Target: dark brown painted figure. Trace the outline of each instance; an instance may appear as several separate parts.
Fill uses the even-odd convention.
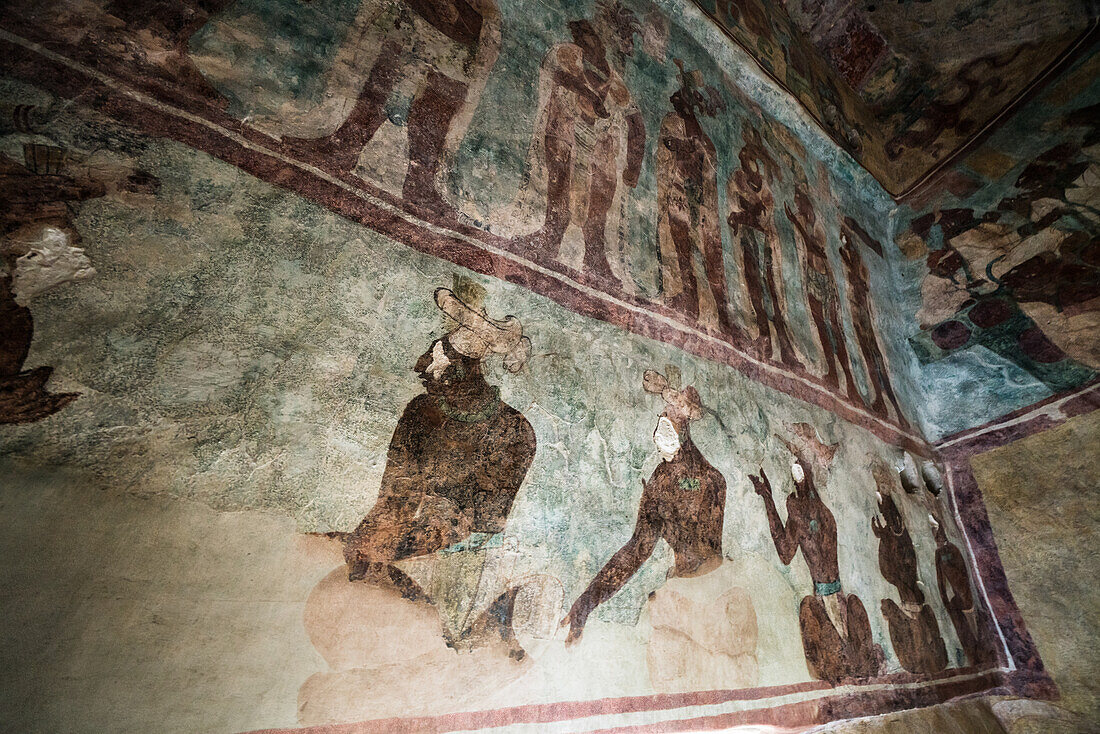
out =
[[[406,122],[408,132],[409,160],[401,194],[406,201],[439,218],[452,219],[457,215],[440,193],[437,184],[452,123],[466,104],[471,81],[454,78],[433,68],[412,101]],[[351,113],[331,136],[318,140],[287,138],[288,145],[325,157],[327,162],[344,172],[354,169],[363,147],[369,143],[387,117],[386,106],[396,85],[406,71],[402,65],[406,29],[395,28],[391,36],[381,41],[381,49]],[[470,66],[484,40],[482,31],[489,13],[497,16],[499,12],[493,0],[401,0],[408,13],[415,14],[465,52]],[[399,26],[411,24],[411,20],[402,17],[395,23]]]
[[[700,124],[698,115],[713,116],[721,105],[716,91],[704,86],[701,73],[697,71],[685,72],[679,59],[681,86],[671,97],[672,109],[661,125],[657,150],[659,255],[661,260],[661,283],[665,301],[669,307],[697,321],[700,315],[701,292],[695,274],[695,253],[700,253],[705,278],[716,308],[719,329],[739,344],[745,341],[743,333],[730,316],[723,253],[719,223],[717,180],[717,151]]]
[[[891,599],[882,599],[881,611],[888,624],[892,645],[901,665],[908,671],[916,673],[934,673],[947,668],[947,652],[932,609],[926,602],[918,581],[916,552],[911,537],[898,508],[885,485],[885,476],[876,476],[879,486],[879,511],[883,519],[871,518],[871,527],[879,542],[879,567],[884,578],[897,588],[901,601],[900,606]],[[885,475],[885,470],[876,473]]]
[[[624,546],[612,556],[572,606],[562,624],[570,625],[567,644],[580,638],[588,617],[597,606],[616,594],[643,565],[662,538],[671,546],[675,555],[675,566],[671,573],[677,576],[698,576],[714,570],[722,561],[722,535],[726,490],[726,483],[721,473],[710,464],[691,440],[689,423],[702,417],[703,413],[698,394],[692,386],[678,391],[659,373],[647,370],[643,379],[644,390],[664,397],[666,404],[653,438],[663,458],[647,482],[643,482],[643,491],[634,532]]]
[[[553,46],[543,61],[541,82],[543,101],[540,112],[543,122],[540,133],[545,170],[534,174],[545,177],[546,209],[541,228],[521,240],[521,246],[537,256],[556,260],[571,222],[580,228],[584,243],[584,274],[605,281],[616,280],[607,261],[607,223],[620,184],[631,189],[637,185],[643,159],[646,135],[643,117],[635,105],[623,78],[626,57],[634,55],[634,34],[641,31],[638,19],[618,2],[602,3],[594,21],[578,20],[568,23],[573,42]]]
[[[772,495],[772,485],[761,467],[759,476],[750,476],[756,492],[764,501],[773,542],[781,561],[788,566],[800,548],[814,584],[814,594],[803,598],[798,611],[805,655],[811,675],[817,679],[831,681],[875,676],[882,666],[882,650],[873,642],[868,615],[858,595],[843,592],[839,575],[837,527],[834,516],[821,499],[815,481],[813,467],[826,468],[837,448],[822,444],[809,424],[795,424],[795,442],[785,442],[795,459],[791,469],[795,490],[786,499],[787,522],[783,523]]]
[[[952,621],[957,637],[970,665],[978,665],[990,660],[989,648],[981,633],[968,570],[965,559],[960,549],[948,540],[945,530],[935,518],[929,517],[937,547],[935,558],[939,596]]]
[[[854,381],[844,332],[840,321],[838,288],[829,263],[826,247],[826,236],[805,190],[800,185],[795,191],[796,214],[785,204],[785,212],[797,235],[796,241],[801,243],[799,254],[809,311],[815,327],[827,369],[823,379],[830,387],[839,388],[838,364],[845,377],[845,384],[848,397],[854,400],[860,395]]]
[[[901,409],[891,383],[889,370],[875,328],[876,319],[869,283],[869,272],[861,254],[854,241],[860,235],[846,224],[842,229],[840,254],[845,267],[847,295],[855,334],[873,395],[870,409],[877,414],[885,415],[887,411],[886,400],[892,405],[900,425],[909,426],[908,421]]]
[[[25,147],[26,167],[0,155],[0,232],[5,238],[0,244],[0,411],[0,423],[23,423],[36,421],[53,414],[77,398],[79,393],[52,394],[45,388],[54,368],[46,366],[23,370],[33,338],[33,318],[27,306],[18,302],[13,282],[19,268],[31,265],[31,258],[42,256],[34,250],[34,242],[47,228],[64,238],[65,256],[83,259],[83,252],[67,245],[78,236],[71,227],[72,213],[69,206],[78,201],[103,196],[105,187],[96,181],[74,178],[61,173],[65,152],[54,146],[30,144]]]
[[[742,275],[759,334],[756,345],[758,354],[765,359],[772,359],[772,332],[774,328],[780,361],[791,366],[799,366],[786,318],[786,305],[781,292],[781,244],[775,221],[775,203],[771,183],[782,178],[778,167],[755,129],[745,127],[744,144],[739,153],[739,166],[732,174],[727,184],[728,224],[735,239],[739,241],[742,260]]]
[[[505,354],[505,366],[514,371],[522,366],[529,345],[513,317],[495,322],[463,303],[448,289],[439,289],[435,295],[440,308],[459,323],[459,328],[433,343],[414,365],[426,391],[409,402],[399,420],[389,448],[378,499],[366,517],[346,539],[344,552],[350,578],[394,586],[409,598],[423,598],[423,591],[392,562],[433,553],[460,544],[474,551],[503,530],[515,497],[534,458],[536,442],[533,429],[523,415],[501,400],[498,388],[487,383],[481,371],[481,360],[491,352]]]

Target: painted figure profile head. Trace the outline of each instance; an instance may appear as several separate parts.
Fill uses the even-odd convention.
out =
[[[683,116],[701,115],[711,117],[725,109],[726,105],[717,88],[706,84],[702,72],[698,70],[687,71],[681,59],[674,59],[680,84],[680,88],[670,96],[670,100],[677,113]]]
[[[826,471],[831,464],[838,448],[836,444],[826,444],[818,436],[816,429],[810,424],[801,422],[788,426],[789,439],[776,435],[792,454],[791,473],[797,491],[813,485],[814,471]]]
[[[531,347],[530,340],[523,335],[521,323],[512,315],[499,320],[488,317],[482,310],[476,309],[460,298],[451,289],[439,288],[435,292],[435,300],[438,307],[448,318],[453,327],[445,336],[437,340],[419,357],[414,368],[429,393],[447,393],[481,377],[481,361],[491,355],[502,355],[505,369],[514,373],[522,369],[530,355]]]
[[[668,376],[652,370],[646,370],[643,375],[643,389],[648,393],[660,395],[666,404],[660,416],[652,438],[664,461],[669,462],[675,458],[684,442],[689,438],[689,423],[701,419],[704,413],[701,401],[697,391],[692,385],[680,390],[680,375],[678,370],[671,365],[666,369]]]
[[[602,32],[607,43],[617,50],[620,55],[624,57],[633,56],[635,48],[634,39],[635,34],[642,35],[642,27],[638,17],[618,0],[601,0],[597,4],[597,10],[595,21],[597,32]]]

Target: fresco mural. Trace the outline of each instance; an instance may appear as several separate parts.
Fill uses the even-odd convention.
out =
[[[899,314],[888,286],[898,267],[885,223],[891,202],[851,161],[819,155],[826,140],[765,106],[771,92],[735,79],[676,17],[649,3],[336,2],[241,1],[173,11],[157,6],[141,21],[113,4],[44,3],[20,18],[28,36],[0,35],[0,100],[9,108],[54,110],[34,132],[82,164],[74,206],[31,240],[22,220],[9,227],[12,376],[30,359],[52,365],[68,409],[3,428],[0,453],[24,490],[48,469],[70,472],[89,511],[117,498],[163,501],[198,520],[167,529],[144,516],[132,535],[161,534],[209,554],[209,573],[185,581],[202,599],[226,592],[243,606],[168,617],[167,644],[185,649],[199,626],[205,645],[260,657],[268,704],[255,711],[229,701],[240,673],[210,654],[211,691],[169,686],[189,730],[299,727],[410,716],[623,717],[623,725],[669,720],[669,693],[698,714],[798,727],[1010,685],[992,616],[976,606],[968,569],[937,552],[968,547],[946,493],[893,491],[908,454],[933,458],[918,429],[904,343],[882,328]],[[64,262],[68,281],[96,266],[96,278],[36,301],[33,353],[23,283],[60,283],[19,260],[31,254]],[[73,710],[116,711],[120,692],[91,693],[74,682]],[[136,666],[112,677],[152,702],[156,677]],[[78,21],[103,57],[93,70],[70,48]],[[125,625],[105,625],[106,648],[147,650]],[[269,579],[279,622],[258,613],[254,573]],[[120,713],[148,731],[151,702]],[[26,132],[3,128],[2,153],[22,147]],[[46,48],[32,40],[49,21],[62,28]],[[131,558],[142,579],[159,560]],[[942,518],[943,543],[927,525],[928,514]],[[773,706],[776,696],[797,696],[792,708]],[[63,730],[71,711],[48,711]]]
[[[816,678],[833,681],[870,677],[879,672],[883,664],[883,650],[873,642],[867,612],[857,595],[843,592],[838,567],[836,519],[817,493],[813,474],[815,466],[820,475],[826,474],[836,452],[836,446],[823,444],[810,424],[794,425],[795,442],[783,441],[794,458],[790,471],[795,488],[786,501],[787,519],[786,525],[778,514],[770,481],[762,468],[759,475],[751,477],[756,493],[763,498],[773,542],[782,562],[789,565],[800,548],[813,580],[814,595],[802,598],[799,615],[803,645],[811,674]]]
[[[987,421],[1050,395],[1068,391],[1096,379],[1100,361],[1096,339],[1100,274],[1095,254],[1100,228],[1096,212],[1097,148],[1096,106],[1100,93],[1096,80],[1097,57],[1094,53],[1075,66],[1006,128],[966,159],[952,174],[947,192],[920,199],[901,211],[912,216],[897,238],[903,253],[923,265],[919,307],[913,307],[921,329],[909,339],[926,375],[952,364],[964,375],[987,374],[990,385],[999,385],[982,414],[949,417],[954,408],[934,402],[930,424],[939,426],[940,435]]]
[[[0,423],[21,423],[39,420],[59,411],[78,397],[79,393],[51,393],[46,387],[54,369],[48,365],[24,370],[33,339],[34,323],[29,305],[32,299],[63,284],[93,277],[96,271],[79,245],[80,235],[73,225],[74,209],[82,201],[103,196],[106,190],[103,182],[84,175],[77,177],[66,174],[66,151],[43,136],[33,134],[31,122],[43,114],[32,105],[20,105],[12,109],[12,124],[19,130],[12,144],[22,143],[22,163],[0,152],[0,205],[5,210],[0,216],[0,248],[4,269],[0,274]]]
[[[684,340],[723,352],[728,363],[874,426],[889,425],[904,440],[918,441],[885,373],[904,374],[868,334],[863,312],[842,306],[838,297],[844,264],[834,256],[845,233],[817,223],[823,212],[839,206],[866,236],[852,247],[878,249],[887,235],[877,209],[887,203],[853,185],[854,177],[815,169],[806,146],[738,88],[693,37],[644,0],[585,2],[530,13],[515,3],[336,2],[303,5],[295,0],[242,0],[172,20],[148,18],[125,30],[127,14],[113,15],[114,6],[48,4],[22,22],[30,29],[50,20],[85,23],[92,37],[112,38],[131,49],[164,42],[176,51],[112,57],[106,66],[145,89],[174,73],[163,98],[201,106],[215,123],[238,132],[256,166],[258,150],[293,162],[291,168],[326,182],[291,184],[330,206],[362,210],[363,197],[401,212],[515,256],[507,259],[530,271],[542,268],[598,293],[592,313],[606,312],[606,296],[640,308],[666,332],[670,317]],[[421,239],[423,248],[447,248]]]
[[[841,0],[696,0],[696,4],[804,105],[809,114],[830,133],[834,140],[870,171],[892,195],[901,196],[961,148],[1036,83],[1046,83],[1050,70],[1075,59],[1095,38],[1097,19],[1095,8],[1078,0],[1033,0],[1029,2],[987,2],[852,3]]]

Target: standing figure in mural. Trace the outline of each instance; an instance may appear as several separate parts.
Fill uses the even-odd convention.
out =
[[[625,272],[615,275],[608,263],[608,245],[617,245],[624,189],[637,186],[643,159],[646,135],[643,119],[623,79],[626,58],[634,54],[634,35],[642,30],[638,18],[617,0],[599,3],[595,19],[569,22],[573,42],[553,45],[542,62],[537,130],[528,177],[528,195],[537,192],[545,196],[545,214],[541,228],[519,241],[530,253],[549,259],[559,259],[565,241],[583,249],[583,273],[609,283],[625,277]]]
[[[742,276],[759,334],[756,343],[757,353],[764,359],[772,359],[772,329],[779,349],[779,360],[790,366],[799,366],[787,323],[785,297],[781,271],[782,256],[780,237],[774,221],[775,209],[772,182],[782,178],[778,167],[755,129],[745,126],[744,131],[744,144],[739,153],[739,165],[727,182],[728,224],[735,241],[739,241],[742,260]]]
[[[892,645],[901,665],[908,671],[916,673],[934,673],[947,668],[947,652],[932,608],[926,604],[918,577],[916,551],[909,532],[889,490],[892,483],[889,470],[878,464],[874,470],[876,480],[879,511],[882,518],[871,518],[871,528],[879,542],[879,566],[883,577],[897,588],[901,601],[900,606],[891,599],[882,599],[881,611],[888,624]]]
[[[454,218],[454,208],[442,197],[442,177],[468,126],[499,51],[501,30],[500,12],[493,0],[404,0],[384,3],[364,0],[328,73],[320,103],[286,103],[275,116],[250,121],[253,126],[286,139],[291,146],[343,171],[354,170],[362,152],[386,120],[406,126],[408,140],[408,165],[403,177],[402,198],[439,217]]]
[[[847,294],[856,338],[868,377],[868,383],[874,395],[870,410],[883,416],[887,410],[885,400],[889,400],[893,407],[900,425],[908,427],[909,423],[901,409],[891,384],[889,369],[878,338],[875,326],[876,318],[869,283],[870,276],[862,255],[854,243],[859,234],[846,224],[842,229],[840,254],[845,267]]]
[[[81,248],[77,247],[79,235],[73,227],[70,205],[81,200],[102,196],[106,190],[100,182],[72,177],[61,173],[66,153],[60,147],[30,142],[24,146],[25,165],[0,155],[0,329],[0,424],[33,422],[52,415],[77,398],[77,393],[50,393],[45,387],[53,369],[47,365],[24,371],[33,337],[33,318],[28,306],[34,297],[67,282],[83,280],[94,276],[95,270]]]
[[[839,309],[839,291],[828,260],[826,235],[804,187],[800,185],[795,188],[794,198],[797,212],[792,212],[788,205],[784,205],[785,212],[796,233],[796,240],[801,246],[797,248],[809,310],[816,330],[827,370],[823,380],[834,389],[839,387],[838,366],[844,372],[847,395],[853,400],[860,396],[854,381],[844,333],[841,324]]]
[[[725,478],[703,455],[691,440],[690,423],[704,416],[698,392],[691,385],[681,390],[670,385],[667,377],[648,369],[642,378],[645,392],[661,395],[666,404],[652,438],[662,459],[643,488],[635,529],[627,543],[607,562],[572,606],[562,623],[570,626],[567,642],[572,643],[582,635],[588,617],[596,607],[616,594],[643,565],[662,538],[670,545],[675,555],[674,575],[681,577],[704,575],[722,564],[722,535],[726,490]]]
[[[929,520],[937,547],[935,558],[938,590],[941,600],[951,619],[961,646],[971,665],[978,665],[987,661],[989,656],[981,634],[976,612],[977,612],[965,558],[959,548],[948,540],[945,530],[937,519],[930,513]]]
[[[744,344],[744,333],[730,317],[723,252],[718,216],[717,153],[712,141],[701,128],[698,115],[713,116],[724,106],[716,89],[704,85],[702,74],[698,70],[685,72],[681,61],[677,59],[681,86],[670,98],[673,109],[665,118],[661,126],[657,150],[658,196],[658,238],[662,294],[669,307],[698,322],[704,297],[695,275],[695,253],[700,254],[702,267],[716,312],[719,329],[739,344]]]
[[[814,583],[814,595],[804,597],[800,605],[799,618],[805,655],[811,675],[817,679],[831,681],[874,676],[880,671],[883,658],[881,648],[873,642],[868,615],[858,595],[843,592],[839,574],[837,525],[834,516],[821,499],[814,476],[814,468],[825,473],[835,454],[836,446],[823,444],[812,426],[801,422],[794,425],[794,440],[782,440],[794,457],[791,469],[795,489],[786,499],[787,523],[783,523],[776,506],[770,481],[762,468],[759,475],[750,477],[756,492],[764,501],[773,542],[782,562],[789,566],[800,547]]]
[[[399,420],[391,441],[378,499],[366,517],[346,539],[344,553],[350,580],[364,580],[394,587],[410,598],[425,598],[425,592],[394,562],[440,552],[475,551],[499,546],[512,504],[534,457],[536,443],[533,429],[523,415],[501,400],[499,389],[485,381],[480,362],[491,354],[504,355],[504,366],[513,373],[522,368],[530,352],[530,344],[514,316],[497,321],[464,303],[449,289],[439,288],[434,295],[437,305],[457,326],[421,355],[414,367],[426,390],[409,402]],[[512,609],[494,608],[507,635]],[[466,623],[451,633],[461,635],[471,628]]]

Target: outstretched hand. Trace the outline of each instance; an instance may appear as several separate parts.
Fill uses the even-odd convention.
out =
[[[569,626],[570,629],[565,641],[565,646],[573,646],[582,636],[587,615],[582,615],[576,604],[575,604],[568,614],[560,621],[560,627]]]
[[[759,476],[755,475],[750,475],[750,479],[753,484],[755,492],[762,497],[766,496],[771,498],[772,490],[769,479],[761,466]]]

